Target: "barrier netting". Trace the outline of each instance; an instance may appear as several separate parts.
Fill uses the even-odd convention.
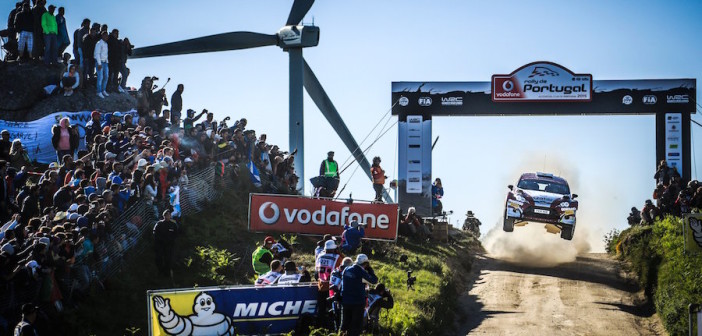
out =
[[[94,252],[82,258],[76,258],[74,265],[66,265],[62,272],[45,273],[9,281],[5,288],[0,288],[0,323],[6,314],[14,315],[19,311],[22,304],[28,302],[52,301],[58,310],[62,309],[62,301],[70,300],[76,291],[84,291],[95,285],[104,288],[103,281],[117,274],[124,265],[125,258],[129,255],[140,255],[148,245],[141,242],[142,237],[150,235],[154,225],[160,218],[160,214],[167,205],[166,201],[149,202],[144,199],[140,199],[126,209],[113,221],[105,243],[94,243]],[[182,216],[199,213],[207,203],[215,200],[224,188],[233,186],[234,182],[230,177],[232,168],[216,164],[204,169],[189,173],[186,179],[181,179],[179,186],[179,200]],[[57,296],[63,300],[57,300]]]

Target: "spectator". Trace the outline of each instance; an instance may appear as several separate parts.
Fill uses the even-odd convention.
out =
[[[94,72],[95,74],[95,59],[94,55],[97,42],[102,38],[98,35],[100,25],[94,22],[88,34],[84,35],[81,45],[82,53],[84,60],[83,82],[87,85],[88,80],[95,80]]]
[[[22,319],[15,327],[13,335],[16,336],[34,336],[38,335],[37,331],[34,325],[37,317],[37,309],[39,308],[32,304],[24,304],[22,307]]]
[[[354,219],[350,224],[345,226],[342,235],[342,244],[341,249],[343,253],[347,255],[351,255],[355,254],[357,249],[361,246],[361,239],[365,236],[365,232],[364,227],[367,225],[364,223],[359,223]]]
[[[274,238],[268,235],[264,240],[263,245],[258,247],[252,254],[252,265],[255,273],[258,277],[270,271],[270,264],[273,260],[273,255],[270,249],[276,242]]]
[[[657,218],[659,214],[659,210],[653,204],[651,200],[646,200],[645,202],[645,206],[642,208],[641,213],[642,223],[649,225],[653,224],[653,221]]]
[[[668,167],[666,160],[661,160],[654,176],[654,180],[655,178],[657,182],[657,184],[662,184],[665,186],[669,185],[672,171],[675,168],[672,168]]]
[[[84,59],[85,55],[83,52],[82,46],[83,38],[90,33],[90,19],[85,18],[82,22],[80,27],[74,31],[73,38],[73,55],[77,65],[79,66],[80,71],[81,75],[85,73],[85,61]]]
[[[58,162],[63,163],[64,156],[68,155],[72,158],[78,146],[79,137],[77,128],[71,125],[69,118],[65,117],[61,119],[59,126],[55,124],[52,128],[52,143],[57,153]]]
[[[106,91],[107,87],[107,83],[109,75],[108,62],[108,43],[107,45],[108,36],[107,32],[101,32],[101,39],[97,42],[95,46],[94,57],[96,66],[97,80],[96,89],[98,97],[104,98],[110,95]]]
[[[331,234],[324,234],[323,239],[317,242],[314,254],[315,260],[317,259],[318,255],[324,251],[326,241],[333,240],[335,241],[335,237],[334,239]]]
[[[190,130],[199,119],[209,111],[207,109],[203,109],[203,110],[199,115],[195,116],[195,111],[191,109],[187,109],[187,118],[183,120],[183,128],[186,133]]]
[[[96,136],[102,132],[102,127],[100,121],[101,116],[100,112],[96,111],[91,111],[91,120],[86,123],[85,130],[85,140],[87,148],[92,148]]]
[[[440,178],[436,178],[432,186],[432,210],[433,214],[442,214],[443,210],[442,204],[440,200],[443,196],[444,192]]]
[[[15,139],[12,144],[10,151],[10,166],[16,169],[20,169],[24,166],[30,165],[31,163],[28,154],[25,149],[24,149],[20,139]]]
[[[58,7],[58,13],[56,16],[56,20],[58,32],[58,41],[57,39],[58,45],[58,55],[62,55],[66,49],[70,44],[70,41],[66,25],[66,21],[64,15],[65,15],[65,11],[64,7]]]
[[[399,230],[405,235],[418,238],[422,241],[426,240],[426,239],[431,233],[428,228],[424,225],[421,217],[418,214],[417,216],[415,207],[409,207],[407,215],[401,220],[400,226]]]
[[[181,116],[182,106],[182,94],[184,90],[184,84],[178,84],[176,91],[172,94],[171,101],[171,107],[170,112],[171,120],[171,124],[175,125],[179,125]]]
[[[20,61],[33,58],[34,38],[34,17],[32,11],[28,2],[26,2],[22,5],[22,9],[15,15],[15,29],[19,32],[18,53],[17,60]],[[24,57],[25,49],[28,53],[28,57]]]
[[[392,295],[389,290],[388,291],[383,283],[378,283],[373,290],[372,288],[368,293],[368,301],[366,313],[369,323],[366,329],[369,332],[374,333],[378,326],[378,322],[381,309],[392,309],[394,306],[394,300]]]
[[[631,226],[639,225],[641,222],[641,213],[636,207],[632,207],[631,210],[630,214],[628,215],[627,220],[628,224]]]
[[[32,8],[33,22],[33,31],[34,53],[33,57],[38,60],[42,55],[44,51],[44,39],[42,22],[43,16],[46,12],[46,7],[45,9],[46,1],[44,0],[36,0],[34,7]]]
[[[75,89],[79,86],[80,82],[80,76],[76,70],[76,65],[72,64],[68,67],[68,71],[63,74],[62,79],[60,83],[60,87],[64,90],[64,96],[67,97],[72,96]]]
[[[373,163],[371,168],[371,172],[373,183],[373,188],[375,192],[375,202],[382,202],[382,198],[383,194],[385,180],[388,176],[385,176],[385,172],[380,166],[381,158],[377,156],[373,158]]]
[[[52,64],[56,64],[58,59],[58,30],[56,17],[53,15],[56,8],[54,5],[50,5],[47,12],[42,13],[41,23],[44,40],[44,63],[47,65]]]
[[[278,285],[294,285],[300,283],[305,283],[311,281],[311,277],[308,271],[301,266],[299,273],[296,264],[292,261],[287,261],[284,265],[285,272],[278,280]]]
[[[119,75],[121,63],[122,49],[123,42],[119,38],[119,30],[114,28],[110,34],[109,34],[107,42],[108,46],[108,61],[109,77],[107,87],[110,92],[122,92],[118,90],[119,86]]]
[[[8,17],[7,31],[8,35],[8,42],[7,40],[8,45],[17,42],[16,36],[18,32],[15,26],[15,19],[17,15],[21,10],[22,6],[22,1],[16,2],[15,7],[10,13]]]
[[[360,253],[356,258],[355,264],[345,269],[342,274],[342,287],[341,291],[342,303],[342,318],[341,331],[346,333],[350,336],[360,336],[363,326],[363,321],[367,295],[364,280],[372,284],[376,284],[378,279],[374,272],[366,255]]]
[[[10,140],[10,132],[7,130],[2,130],[2,132],[0,132],[0,160],[10,161],[10,152],[12,143]]]
[[[171,214],[170,210],[165,210],[163,213],[163,219],[156,223],[153,230],[156,261],[156,265],[160,275],[165,276],[170,275],[172,278],[172,262],[175,239],[178,232],[177,224],[171,219]]]
[[[336,243],[332,240],[325,241],[325,247],[324,252],[319,254],[315,261],[315,273],[318,280],[318,292],[317,307],[319,312],[327,312],[327,300],[330,296],[330,281],[332,272],[339,268],[343,259],[343,255],[338,251]],[[325,314],[318,314],[318,325],[328,325],[329,321],[325,318]]]
[[[270,264],[270,270],[256,279],[255,284],[256,287],[264,287],[270,285],[275,284],[281,276],[283,269],[282,264],[280,260],[273,260]]]
[[[122,93],[126,92],[127,86],[127,80],[130,73],[130,69],[126,65],[128,57],[132,55],[132,51],[134,47],[130,42],[129,39],[125,37],[122,43],[120,50],[121,51],[120,60],[119,72],[121,76],[121,81],[118,86],[118,91]]]

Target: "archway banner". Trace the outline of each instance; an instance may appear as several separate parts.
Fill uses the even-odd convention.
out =
[[[328,199],[320,199],[289,195],[257,194],[250,194],[249,207],[249,230],[257,232],[279,232],[315,235],[333,234],[338,236],[342,234],[345,226],[354,220],[364,224],[365,239],[387,240],[394,241],[397,237],[399,215],[397,204],[384,204],[372,203],[354,200],[350,202],[345,200],[339,201]]]

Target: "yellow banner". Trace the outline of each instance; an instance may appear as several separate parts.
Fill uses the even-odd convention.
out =
[[[685,244],[685,248],[687,252],[694,253],[702,253],[702,214],[698,213],[692,214],[685,214],[683,220],[684,226]]]

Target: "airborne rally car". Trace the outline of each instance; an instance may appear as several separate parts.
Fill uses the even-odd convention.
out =
[[[571,240],[575,231],[576,219],[576,211],[579,203],[573,199],[577,198],[576,194],[571,195],[567,180],[552,174],[537,172],[539,173],[526,173],[521,176],[516,187],[509,185],[509,191],[507,197],[504,217],[503,230],[507,232],[512,232],[515,225],[520,226],[530,222],[538,222],[547,224],[547,228],[550,233],[553,229],[560,230],[561,238]]]

